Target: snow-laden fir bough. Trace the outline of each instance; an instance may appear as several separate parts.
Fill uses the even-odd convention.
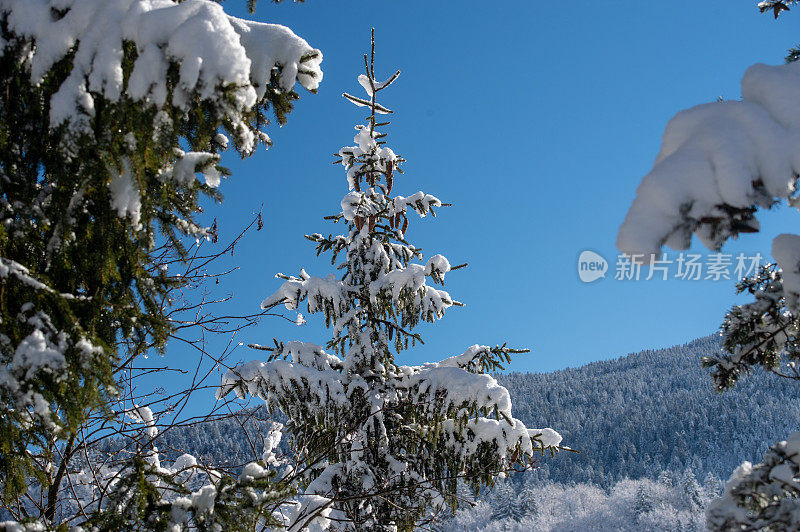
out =
[[[474,345],[460,355],[418,366],[400,365],[395,356],[421,339],[413,330],[421,321],[433,322],[443,317],[447,308],[462,305],[434,284],[443,284],[446,274],[455,268],[440,254],[423,261],[422,253],[406,237],[411,214],[425,217],[443,204],[438,198],[420,191],[407,197],[391,194],[404,160],[387,146],[377,116],[393,112],[376,101],[377,95],[397,79],[399,71],[381,83],[374,76],[374,38],[371,56],[364,55],[366,73],[357,78],[367,96],[343,95],[347,100],[370,111],[367,124],[356,126],[355,145],[342,148],[337,154],[347,173],[348,192],[341,201],[341,212],[330,218],[345,225],[344,235],[306,235],[317,247],[317,253],[329,253],[336,272],[318,278],[302,270],[298,276],[277,275],[285,281],[277,292],[262,301],[262,309],[281,304],[294,311],[305,299],[309,313],[321,313],[333,334],[325,348],[309,343],[275,341],[274,347],[257,346],[272,352],[267,361],[253,361],[233,368],[224,375],[218,398],[233,391],[241,397],[255,395],[286,416],[298,462],[297,475],[306,493],[328,497],[332,502],[331,518],[343,520],[351,530],[410,530],[444,507],[457,507],[457,482],[465,481],[476,490],[510,469],[531,467],[535,451],[558,450],[561,438],[553,429],[531,430],[512,416],[510,395],[488,372],[498,369],[514,349]]]
[[[161,350],[174,331],[175,294],[193,282],[168,271],[166,265],[191,269],[183,238],[217,238],[213,227],[205,227],[196,220],[204,196],[219,200],[218,186],[228,171],[218,165],[221,152],[230,146],[243,156],[271,142],[265,130],[271,113],[282,124],[298,95],[293,91],[296,83],[313,92],[321,80],[321,53],[287,28],[229,17],[218,3],[203,0],[0,0],[0,400],[0,480],[3,508],[16,518],[27,517],[53,527],[92,518],[84,513],[62,514],[62,497],[72,498],[70,482],[76,459],[96,437],[87,424],[120,427],[131,404],[124,405],[126,376],[136,358],[150,350]],[[160,490],[150,490],[154,505],[139,513],[156,520]],[[261,518],[257,513],[225,524],[229,529]]]

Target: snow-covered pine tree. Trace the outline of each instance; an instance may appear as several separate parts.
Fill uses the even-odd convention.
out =
[[[216,188],[227,171],[218,165],[220,152],[230,144],[244,157],[270,141],[265,130],[270,112],[282,123],[296,98],[295,82],[314,92],[321,78],[321,54],[287,28],[229,17],[218,3],[202,0],[0,0],[0,411],[0,480],[3,506],[16,516],[40,517],[54,527],[61,483],[70,471],[70,459],[84,450],[82,429],[88,418],[125,414],[112,407],[121,389],[120,373],[146,349],[161,349],[174,328],[168,317],[173,289],[186,286],[187,280],[165,270],[165,260],[177,268],[187,256],[181,238],[214,238],[214,231],[196,221],[202,197],[220,198]],[[45,492],[28,510],[20,510],[29,480],[38,483]]]
[[[709,471],[706,476],[703,482],[702,486],[705,499],[711,499],[719,496],[721,489],[723,483],[721,481],[713,472]]]
[[[693,472],[690,468],[687,468],[682,475],[679,484],[681,492],[682,492],[684,505],[691,511],[693,511],[703,506],[703,498],[701,488]]]
[[[490,499],[492,508],[491,519],[497,521],[503,521],[507,520],[518,521],[524,514],[512,482],[504,482],[496,487],[495,491]]]
[[[648,513],[653,510],[655,506],[652,495],[648,491],[646,486],[640,485],[637,489],[634,500],[633,512],[637,519],[641,516]]]
[[[520,494],[518,500],[518,504],[520,512],[520,517],[526,517],[535,516],[538,512],[538,505],[535,492],[530,488],[526,487]]]
[[[666,487],[670,487],[670,488],[674,486],[674,481],[673,474],[668,470],[662,470],[659,474],[657,480],[658,483]]]
[[[411,211],[423,217],[444,204],[434,196],[421,192],[409,196],[391,195],[404,160],[388,147],[377,116],[393,112],[378,102],[376,97],[399,77],[399,71],[380,83],[374,74],[374,34],[371,55],[364,55],[365,73],[357,78],[366,96],[343,95],[349,102],[369,110],[368,124],[356,126],[355,146],[344,147],[337,153],[347,172],[348,192],[341,201],[341,212],[331,218],[345,224],[346,233],[336,236],[310,235],[305,237],[316,244],[318,253],[328,252],[340,276],[312,277],[302,269],[299,276],[278,275],[285,281],[278,291],[261,302],[264,309],[283,303],[287,309],[295,309],[306,299],[309,313],[321,313],[333,334],[325,348],[309,343],[276,341],[267,362],[253,361],[232,369],[224,375],[218,397],[234,392],[263,398],[269,406],[286,415],[299,465],[294,474],[307,492],[330,498],[336,516],[356,530],[409,530],[446,504],[455,509],[458,481],[463,478],[475,491],[513,467],[529,467],[533,452],[558,449],[561,437],[552,429],[530,430],[512,416],[509,393],[487,372],[499,369],[514,351],[504,346],[491,347],[476,345],[442,362],[411,366],[401,365],[395,355],[421,339],[413,330],[420,322],[440,320],[448,307],[461,305],[445,291],[428,284],[426,279],[441,284],[452,267],[446,258],[438,254],[419,264],[422,254],[407,238]]]

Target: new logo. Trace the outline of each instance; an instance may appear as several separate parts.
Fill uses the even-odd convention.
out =
[[[586,250],[581,253],[578,260],[578,272],[580,280],[585,283],[593,282],[600,278],[604,278],[608,268],[608,263],[602,256],[592,251]]]

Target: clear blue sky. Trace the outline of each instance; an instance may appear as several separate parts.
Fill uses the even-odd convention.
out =
[[[287,25],[324,53],[325,78],[317,95],[303,93],[286,126],[269,130],[276,146],[241,162],[232,153],[222,160],[235,174],[222,185],[224,204],[209,206],[208,217],[218,216],[225,235],[237,230],[263,202],[265,230],[252,234],[237,248],[234,261],[241,269],[223,283],[234,296],[231,311],[250,312],[280,285],[274,272],[296,273],[301,266],[314,276],[332,271],[325,260],[315,260],[313,247],[301,235],[337,229],[321,217],[338,212],[341,197],[347,192],[343,168],[331,165],[333,151],[352,143],[353,127],[365,114],[341,98],[342,91],[359,93],[356,77],[361,72],[371,26],[376,28],[379,78],[400,67],[404,72],[382,101],[395,111],[388,141],[406,159],[405,176],[395,182],[395,192],[406,195],[421,189],[455,205],[413,225],[407,236],[429,255],[442,252],[453,264],[469,262],[470,268],[449,274],[445,289],[468,306],[450,310],[441,323],[420,328],[427,344],[403,354],[402,363],[416,363],[460,353],[469,345],[503,343],[533,349],[530,354],[516,357],[510,370],[545,371],[683,342],[714,332],[735,298],[732,281],[619,282],[608,278],[586,285],[577,278],[576,263],[580,251],[590,248],[613,260],[616,233],[643,175],[650,171],[666,121],[681,109],[721,97],[739,98],[739,79],[748,65],[757,62],[780,63],[787,48],[795,44],[799,19],[794,10],[777,21],[758,13],[754,2],[530,2],[311,1],[277,5],[261,0],[255,18]],[[242,342],[266,342],[274,336],[324,343],[329,337],[314,314],[301,329],[272,318],[243,333]],[[772,235],[791,230],[798,218],[787,209],[764,218],[764,232],[730,244],[724,251],[768,254]],[[226,10],[244,17],[243,1],[228,0]],[[242,348],[233,359],[259,359],[260,352]]]

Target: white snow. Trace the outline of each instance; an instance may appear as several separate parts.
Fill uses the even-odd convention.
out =
[[[299,504],[289,508],[283,512],[285,516],[284,522],[287,532],[298,532],[302,531],[313,532],[320,532],[328,530],[331,522],[328,518],[331,513],[331,499],[317,495],[309,494],[305,494],[300,497]],[[316,516],[311,519],[311,516]]]
[[[546,428],[542,429],[527,429],[531,438],[536,438],[543,448],[554,447],[559,446],[562,440],[562,436],[554,430],[550,428]]]
[[[134,228],[137,231],[141,229],[140,218],[141,220],[141,196],[133,176],[131,172],[130,163],[127,159],[123,159],[122,170],[114,173],[112,178],[108,186],[112,198],[111,205],[117,212],[118,216],[122,218],[129,217]]]
[[[776,466],[771,469],[768,478],[776,480],[797,490],[800,490],[800,486],[795,479],[794,474],[794,470],[791,465],[784,463]]]
[[[790,200],[796,191],[796,177],[800,172],[800,72],[800,62],[776,66],[756,64],[747,70],[742,81],[742,101],[728,101],[700,105],[677,114],[667,125],[660,150],[652,170],[641,182],[635,199],[619,231],[617,246],[624,253],[646,257],[658,253],[664,244],[676,249],[687,249],[693,233],[709,248],[716,249],[728,238],[737,234],[742,224],[749,230],[758,230],[758,222],[742,210],[757,207],[767,208],[776,200]]]
[[[196,511],[201,513],[210,511],[213,508],[217,494],[216,488],[212,485],[206,485],[196,492],[191,494],[191,502]]]
[[[282,438],[282,432],[283,426],[281,423],[273,422],[264,440],[262,460],[268,467],[274,467],[282,464],[283,461],[278,458],[275,451],[278,449],[278,446]]]
[[[437,289],[426,284],[425,279],[427,267],[413,263],[404,268],[397,268],[387,272],[382,272],[377,280],[371,283],[369,287],[370,296],[373,304],[377,304],[379,296],[389,297],[398,308],[403,304],[403,298],[407,295],[413,298],[414,306],[419,308],[423,315],[432,317],[441,318],[447,308],[451,307],[455,302],[446,291]],[[439,267],[445,267],[441,259],[446,260],[443,256],[434,263]]]
[[[361,216],[363,217],[374,213],[375,211],[368,208],[365,203],[365,194],[359,192],[351,191],[342,198],[341,202],[342,212],[345,220],[350,221],[354,220],[356,216]]]
[[[232,390],[241,398],[248,394],[268,401],[272,399],[274,392],[283,388],[290,389],[308,390],[309,407],[312,407],[311,400],[319,408],[326,410],[326,406],[332,406],[336,403],[345,403],[345,391],[341,381],[341,375],[338,371],[321,369],[283,360],[276,360],[269,363],[258,361],[252,361],[227,371],[217,392],[217,399],[222,397]]]
[[[487,346],[483,346],[476,344],[467,349],[464,353],[444,359],[436,364],[439,367],[456,367],[464,369],[472,369],[474,366],[478,357],[485,351],[490,348]]]
[[[767,65],[758,63],[748,68],[742,80],[742,95],[744,100],[757,103],[768,111],[771,117],[787,129],[795,129],[800,127],[800,106],[796,103],[800,97],[800,67],[795,63],[790,63],[778,65]]]
[[[447,258],[442,255],[438,254],[431,257],[425,265],[425,276],[434,276],[434,279],[440,282],[444,280],[446,273],[450,271],[451,266]]]
[[[127,416],[137,423],[141,423],[146,426],[146,431],[149,437],[154,438],[158,435],[158,429],[155,425],[155,421],[152,410],[149,407],[145,406],[134,405],[134,407],[126,412]]]
[[[266,477],[269,475],[269,470],[264,468],[255,462],[251,462],[246,465],[242,470],[239,477],[240,481],[250,479],[258,479]]]
[[[374,93],[373,89],[368,77],[364,74],[358,75],[358,80],[359,84],[363,87],[366,92],[368,96],[372,97]]]
[[[291,90],[296,81],[309,90],[316,90],[323,76],[319,66],[323,56],[284,26],[247,21],[226,15],[219,4],[206,0],[189,0],[179,3],[168,0],[0,0],[0,11],[6,13],[10,30],[33,41],[35,45],[28,59],[33,83],[40,83],[53,65],[75,49],[72,72],[51,100],[51,123],[54,127],[66,122],[78,130],[85,130],[94,111],[94,92],[113,102],[125,97],[160,106],[168,99],[166,71],[170,62],[179,63],[179,82],[169,103],[184,110],[195,93],[203,100],[222,101],[220,90],[229,90],[234,105],[225,104],[234,123],[242,121],[240,114],[250,109],[264,94],[273,69],[280,68],[279,85],[282,90]],[[138,54],[127,87],[123,86],[123,42],[134,43]],[[60,19],[53,16],[52,9],[66,11]]]
[[[218,144],[223,148],[227,148],[229,143],[229,141],[228,137],[221,133],[217,133],[214,138],[214,141]]]
[[[172,469],[176,471],[180,471],[192,468],[197,465],[197,459],[193,456],[189,454],[184,454],[180,456],[173,462]]]
[[[66,361],[63,352],[64,345],[60,348],[49,342],[41,330],[36,329],[18,344],[9,368],[12,372],[20,374],[23,379],[28,380],[33,378],[43,370],[57,377],[61,374],[66,365]]]
[[[791,434],[787,441],[785,443],[785,449],[786,453],[794,463],[800,465],[800,432],[796,432]]]
[[[213,153],[207,152],[185,152],[179,149],[176,149],[177,162],[165,173],[166,177],[170,178],[179,183],[188,184],[194,181],[195,173],[200,172],[203,174],[206,185],[212,188],[219,187],[221,180],[221,175],[216,166],[219,157]]]
[[[51,292],[52,290],[44,284],[32,277],[28,269],[17,262],[12,260],[0,257],[0,278],[6,278],[10,275],[12,275],[28,286],[35,289]]]
[[[311,277],[306,275],[299,278],[291,277],[285,281],[276,293],[263,300],[261,304],[262,309],[269,308],[278,303],[283,303],[288,310],[296,310],[300,302],[306,298],[308,302],[308,312],[312,313],[326,309],[330,311],[343,308],[345,302],[344,295],[345,289],[343,283],[331,275],[324,278],[318,277]]]
[[[370,132],[370,128],[360,125],[355,127],[358,132],[354,138],[357,146],[348,146],[341,148],[338,154],[342,159],[342,163],[347,170],[348,187],[352,190],[355,186],[356,181],[362,173],[371,170],[385,171],[398,160],[393,150],[387,146],[379,147],[376,138],[381,133],[377,130]]]
[[[800,298],[800,236],[791,234],[780,234],[773,240],[772,249],[772,255],[775,259],[782,270],[782,275],[784,294],[786,298],[786,305],[789,310],[796,311],[800,311],[798,304],[798,298]]]
[[[762,462],[754,465],[748,461],[743,462],[733,473],[726,484],[723,495],[711,503],[707,510],[707,518],[710,529],[721,530],[761,530],[765,528],[773,528],[777,530],[798,530],[800,526],[800,506],[795,495],[800,489],[800,469],[800,433],[793,433],[788,440],[776,443],[764,453]]]
[[[317,90],[323,76],[320,66],[323,57],[320,51],[312,48],[288,28],[280,25],[262,23],[229,17],[251,62],[250,74],[259,99],[263,97],[273,68],[278,65],[282,68],[278,84],[285,90],[290,90],[294,87],[295,79],[306,89],[312,91]],[[314,57],[302,62],[301,57],[314,54]]]
[[[441,398],[445,408],[457,408],[471,404],[480,404],[490,411],[495,408],[503,415],[511,416],[511,400],[507,389],[499,384],[491,375],[471,373],[460,368],[452,367],[433,367],[421,369],[408,377],[408,383],[421,397],[425,396]]]
[[[405,213],[408,207],[412,207],[422,218],[431,211],[431,207],[441,206],[442,202],[436,197],[418,190],[418,192],[408,197],[397,196],[393,199],[393,203],[390,210],[390,215],[400,213]]]

